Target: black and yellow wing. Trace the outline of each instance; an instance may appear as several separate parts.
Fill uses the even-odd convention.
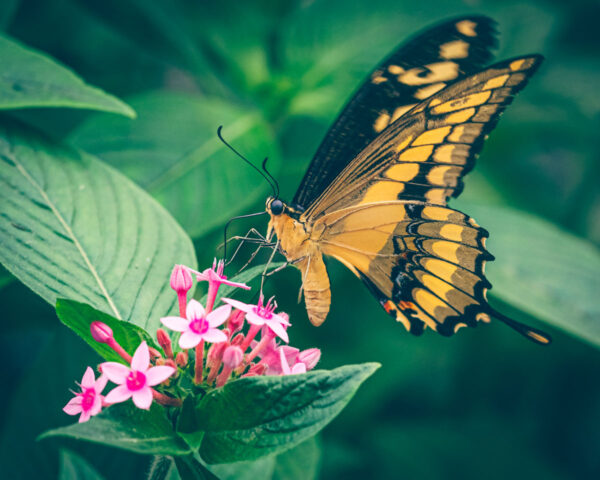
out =
[[[303,216],[308,221],[313,221],[321,215],[352,205],[391,200],[414,200],[433,204],[446,205],[448,197],[457,197],[463,189],[463,176],[471,170],[487,136],[495,126],[501,114],[512,101],[516,93],[522,89],[544,59],[539,55],[530,55],[500,62],[478,73],[457,82],[414,107],[399,120],[388,127],[345,168],[307,209]]]
[[[496,45],[495,23],[485,16],[466,16],[444,22],[424,31],[402,45],[374,69],[340,113],[319,147],[298,189],[293,201],[296,206],[309,207],[342,170],[390,124],[394,122],[418,103],[460,79],[478,71],[492,59],[491,51]]]
[[[501,62],[455,83],[414,107],[398,121],[389,126],[342,171],[299,219],[319,235],[319,244],[323,253],[337,258],[363,280],[385,309],[414,334],[420,334],[426,326],[448,337],[464,326],[476,326],[478,321],[489,321],[491,316],[498,318],[535,342],[546,344],[551,340],[544,333],[503,316],[488,305],[485,295],[490,286],[484,275],[485,262],[493,258],[485,249],[486,232],[471,218],[446,206],[448,197],[458,195],[462,189],[462,177],[471,169],[487,135],[495,125],[500,114],[537,68],[542,60],[538,54]]]

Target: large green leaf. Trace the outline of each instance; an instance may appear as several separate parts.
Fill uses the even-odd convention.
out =
[[[167,418],[164,408],[154,402],[149,411],[142,410],[134,406],[130,401],[126,403],[112,405],[101,413],[85,423],[77,423],[45,432],[38,438],[43,439],[55,436],[67,437],[116,447],[138,453],[162,455],[185,455],[189,453],[189,449],[183,440],[176,435],[171,423]]]
[[[320,449],[315,437],[312,437],[294,448],[280,454],[276,458],[273,480],[312,480],[317,477],[320,458]]]
[[[249,159],[259,164],[266,155],[274,158],[268,164],[274,173],[279,165],[277,149],[269,129],[254,110],[245,106],[238,106],[221,100],[204,98],[197,95],[169,92],[153,92],[130,99],[140,117],[135,121],[97,114],[72,134],[71,140],[86,151],[95,154],[133,179],[167,208],[193,237],[202,235],[219,225],[265,196],[268,188],[266,181],[220,142],[216,134],[219,125],[223,125],[223,136]]]
[[[479,224],[490,231],[490,237],[485,245],[497,259],[486,266],[486,274],[494,287],[491,293],[526,312],[565,330],[600,347],[600,304],[597,299],[600,288],[600,253],[593,245],[562,230],[551,223],[529,214],[505,208],[472,205],[462,203],[461,210],[475,218]]]
[[[60,451],[60,467],[58,480],[103,480],[102,476],[80,456],[64,449]]]
[[[95,321],[103,322],[111,328],[115,339],[123,349],[132,355],[142,341],[146,341],[150,346],[157,347],[152,338],[145,330],[131,323],[120,320],[97,310],[83,303],[62,299],[58,299],[56,306],[56,313],[63,324],[70,328],[107,361],[123,362],[122,358],[106,344],[95,341],[92,336],[90,330],[91,323]]]
[[[0,79],[0,109],[16,109],[38,107],[63,107],[83,109],[91,109],[116,113],[130,117],[135,117],[135,112],[123,102],[97,88],[88,85],[72,72],[45,55],[22,45],[7,37],[0,35],[0,58],[2,58],[2,75]]]
[[[289,449],[316,434],[338,414],[350,400],[360,385],[365,380],[378,368],[378,364],[369,363],[342,367],[329,371],[314,371],[299,375],[250,377],[237,380],[211,392],[200,401],[195,409],[193,421],[181,415],[178,426],[179,431],[186,431],[187,424],[200,425],[205,433],[200,444],[200,453],[203,459],[212,464],[255,459]]]
[[[0,222],[0,262],[20,280],[54,306],[58,296],[82,301],[117,318],[131,321],[143,327],[158,325],[159,318],[174,309],[176,298],[168,283],[171,269],[177,263],[195,266],[195,256],[189,238],[167,212],[141,190],[120,174],[93,157],[50,142],[31,132],[11,125],[0,127],[0,199],[2,203]]]

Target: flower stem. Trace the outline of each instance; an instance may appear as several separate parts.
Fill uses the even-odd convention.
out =
[[[240,346],[240,347],[244,353],[245,352],[259,331],[261,327],[253,324],[251,324],[247,335]]]
[[[152,390],[152,394],[154,399],[159,403],[163,405],[170,406],[176,406],[178,407],[182,405],[181,399],[171,397],[163,394],[153,389]]]
[[[204,340],[201,340],[199,344],[196,347],[196,353],[195,372],[195,376],[194,380],[195,384],[199,384],[202,382],[203,370],[203,362],[204,344]]]
[[[223,364],[223,368],[217,379],[216,387],[220,387],[222,386],[226,383],[230,376],[232,371],[231,367],[224,365]]]
[[[260,342],[256,345],[252,351],[247,355],[244,360],[244,364],[249,364],[268,344],[274,337],[269,331],[269,332],[261,338]]]
[[[186,318],[187,296],[187,291],[181,291],[177,292],[178,299],[179,313],[181,318]]]
[[[108,346],[111,348],[125,360],[129,363],[131,363],[132,357],[118,344],[114,338],[110,338],[107,342]]]

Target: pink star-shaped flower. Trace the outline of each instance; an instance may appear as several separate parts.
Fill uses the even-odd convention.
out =
[[[175,331],[182,332],[179,341],[179,346],[184,349],[196,347],[202,340],[212,343],[217,343],[227,341],[227,335],[222,331],[217,328],[225,322],[231,313],[231,305],[224,305],[217,308],[207,315],[204,308],[197,300],[191,300],[188,304],[186,310],[186,319],[179,317],[167,317],[161,318],[161,322],[170,329]]]
[[[274,337],[258,355],[261,359],[261,363],[266,366],[266,375],[281,375],[282,373],[280,355],[280,351],[282,350],[288,363],[295,364],[299,353],[299,349],[287,345],[279,346]],[[252,347],[253,349],[258,342],[252,342]]]
[[[100,394],[107,384],[108,378],[102,374],[96,381],[94,372],[91,367],[87,367],[80,384],[81,392],[75,393],[75,397],[71,399],[62,410],[69,415],[75,415],[80,414],[79,423],[86,422],[92,416],[96,415],[101,411],[103,398],[105,398]]]
[[[231,286],[248,290],[251,288],[245,284],[231,281],[226,279],[228,278],[223,274],[224,270],[224,261],[219,259],[218,263],[216,259],[213,261],[213,265],[211,269],[206,269],[202,272],[197,272],[193,271],[196,275],[197,281],[207,281],[211,284],[218,286],[222,284],[229,285]]]
[[[119,385],[108,393],[105,398],[105,402],[108,404],[123,402],[131,398],[137,407],[143,409],[149,409],[151,405],[153,397],[153,391],[151,387],[160,384],[173,374],[177,370],[169,366],[160,366],[150,367],[150,358],[148,346],[144,340],[136,350],[132,358],[130,368],[122,364],[114,362],[106,362],[101,364],[102,373],[106,375],[111,381]]]
[[[279,314],[275,314],[274,311],[278,305],[270,299],[265,306],[263,303],[263,297],[261,293],[257,305],[246,304],[236,300],[223,297],[222,301],[242,311],[246,312],[246,319],[250,324],[258,326],[266,325],[270,330],[287,343],[289,339],[286,329],[290,324],[288,320],[283,316]]]

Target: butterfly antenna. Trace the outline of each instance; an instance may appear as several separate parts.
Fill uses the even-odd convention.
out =
[[[280,189],[277,181],[274,177],[268,170],[266,164],[267,166],[268,157],[265,157],[265,158],[262,163],[262,168],[266,175],[268,175],[271,180],[275,186],[276,188],[275,198],[279,198]]]
[[[240,153],[224,139],[221,133],[223,127],[222,125],[218,127],[217,132],[218,137],[222,143],[230,149],[234,153],[240,158],[248,164],[260,174],[269,184],[273,191],[275,197],[277,197],[278,186],[276,190],[275,185],[271,179],[272,178],[270,175],[268,176]]]
[[[224,228],[224,234],[223,255],[223,259],[227,265],[227,231],[230,224],[234,221],[240,219],[252,217],[262,215],[269,214],[265,211],[249,214],[237,216],[229,219]]]

